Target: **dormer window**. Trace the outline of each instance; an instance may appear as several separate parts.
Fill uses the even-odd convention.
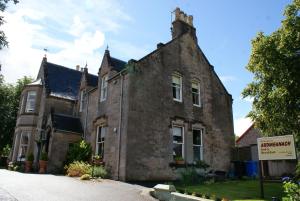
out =
[[[105,101],[107,97],[107,93],[108,81],[107,83],[108,79],[108,75],[104,75],[101,80],[102,80],[101,85],[101,91],[100,102]]]
[[[182,102],[182,76],[179,74],[173,74],[172,77],[172,88],[173,96],[173,100],[180,102]]]
[[[35,110],[36,93],[36,92],[37,91],[28,91],[26,105],[26,107],[25,111],[28,112],[34,112]]]

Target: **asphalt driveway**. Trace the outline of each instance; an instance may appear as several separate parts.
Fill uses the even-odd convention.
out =
[[[64,176],[47,175],[31,174],[27,174],[0,169],[0,200],[19,201],[152,201],[156,200],[149,195],[149,189],[138,185],[134,185],[116,181],[109,180],[93,181],[81,181],[81,180]]]

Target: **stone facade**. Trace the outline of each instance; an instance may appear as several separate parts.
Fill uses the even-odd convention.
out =
[[[51,170],[58,169],[64,159],[68,144],[80,139],[80,137],[91,143],[94,152],[102,155],[106,166],[110,171],[114,179],[123,180],[171,180],[175,178],[175,172],[170,164],[174,163],[174,140],[176,136],[174,132],[174,127],[181,128],[182,144],[182,156],[186,163],[195,163],[195,142],[194,130],[201,132],[201,159],[208,163],[212,169],[227,171],[231,162],[230,150],[234,145],[234,139],[232,109],[232,98],[223,85],[197,43],[196,30],[193,26],[192,16],[187,16],[180,10],[176,9],[172,30],[172,40],[165,44],[159,43],[156,50],[137,61],[131,59],[127,63],[110,56],[110,52],[106,49],[97,77],[89,74],[87,67],[81,71],[78,79],[78,73],[61,68],[54,72],[60,73],[64,72],[70,74],[70,80],[78,80],[75,94],[74,89],[74,83],[65,89],[57,88],[50,79],[57,79],[50,76],[56,67],[44,59],[38,76],[42,81],[40,88],[41,92],[37,99],[36,104],[40,104],[39,111],[36,111],[39,121],[31,126],[37,129],[37,134],[45,133],[50,166]],[[70,121],[79,121],[83,129],[70,132],[72,127],[62,131],[53,119],[54,117]],[[179,76],[181,81],[180,85],[181,101],[174,100],[174,87],[172,83],[174,75]],[[199,87],[197,92],[200,103],[195,104],[192,89],[195,81]],[[104,152],[100,146],[100,135],[104,140]],[[30,117],[24,116],[18,118],[18,121],[24,121]],[[22,128],[17,123],[16,134]],[[73,94],[72,98],[67,97],[69,93]],[[20,147],[15,143],[15,150]],[[47,69],[50,73],[42,73]],[[63,79],[56,82],[65,82]],[[24,94],[29,86],[24,89]],[[62,153],[59,157],[57,153]]]

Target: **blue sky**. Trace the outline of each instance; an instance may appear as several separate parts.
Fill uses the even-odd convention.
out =
[[[40,63],[44,54],[43,49],[48,48],[48,61],[74,68],[78,64],[82,66],[87,62],[90,72],[96,74],[100,65],[105,48],[108,45],[112,55],[126,61],[132,58],[139,59],[155,49],[157,43],[170,41],[171,37],[170,29],[171,25],[171,12],[178,6],[185,12],[194,17],[194,26],[196,27],[199,45],[221,79],[234,100],[233,107],[235,126],[235,133],[240,134],[249,126],[250,121],[245,117],[251,108],[251,99],[241,99],[241,90],[252,80],[252,75],[245,69],[251,52],[251,41],[259,31],[269,34],[276,30],[280,25],[285,7],[292,0],[278,0],[274,1],[268,0],[196,0],[192,1],[184,0],[159,0],[151,1],[129,0],[118,1],[88,0],[77,1],[63,0],[59,1],[37,0],[25,0],[14,6],[10,6],[5,14],[6,23],[3,27],[10,42],[10,48],[0,51],[0,60],[6,81],[13,83],[18,79],[25,75],[36,77]]]

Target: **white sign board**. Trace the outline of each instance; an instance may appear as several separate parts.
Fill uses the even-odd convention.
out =
[[[292,159],[296,159],[296,154],[293,135],[286,135],[284,136],[268,137],[258,138],[257,140],[258,154],[259,160],[281,160]]]

